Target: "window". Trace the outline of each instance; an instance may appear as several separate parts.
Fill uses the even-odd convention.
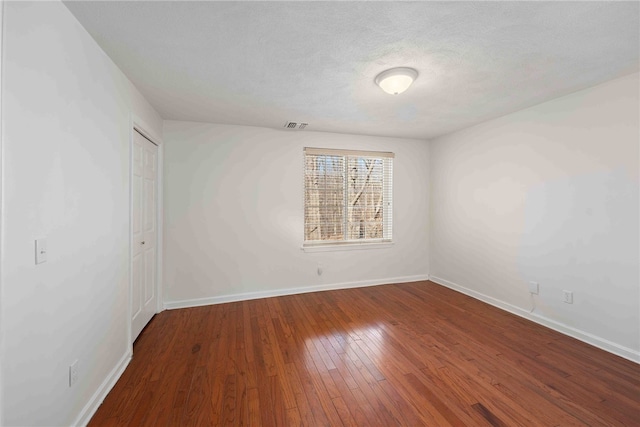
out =
[[[391,242],[392,237],[392,181],[393,153],[309,148],[304,149],[305,213],[304,246],[328,244]]]

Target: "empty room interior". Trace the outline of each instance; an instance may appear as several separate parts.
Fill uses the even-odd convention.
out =
[[[396,426],[640,426],[640,2],[326,2],[56,1],[0,1],[0,425],[5,426]]]

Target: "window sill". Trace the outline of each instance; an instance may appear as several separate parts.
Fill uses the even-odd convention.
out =
[[[332,252],[343,251],[360,250],[377,249],[390,248],[395,243],[391,242],[376,242],[374,243],[354,243],[315,245],[302,246],[301,249],[305,252]]]

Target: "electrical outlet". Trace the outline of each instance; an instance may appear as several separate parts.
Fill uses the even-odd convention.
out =
[[[317,273],[319,276],[323,274],[323,265],[322,263],[318,263],[317,266]]]
[[[539,292],[539,284],[536,282],[533,281],[529,282],[529,293],[534,294],[538,294]]]
[[[77,381],[78,379],[78,360],[75,360],[69,367],[69,387],[73,386]]]
[[[563,293],[563,301],[568,304],[573,304],[573,292],[571,291],[564,290]]]

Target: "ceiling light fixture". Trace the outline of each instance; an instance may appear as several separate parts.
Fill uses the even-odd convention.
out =
[[[418,72],[414,68],[401,67],[393,68],[382,72],[375,78],[375,82],[381,89],[387,93],[394,95],[402,93],[408,89],[409,87],[418,76]]]

